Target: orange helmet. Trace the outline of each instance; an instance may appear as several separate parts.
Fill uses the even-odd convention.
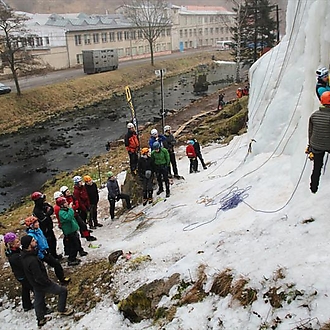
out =
[[[149,153],[149,148],[146,147],[141,149],[141,154],[144,155]]]
[[[92,181],[92,179],[89,175],[85,175],[83,178],[84,182],[88,182]]]
[[[25,224],[25,225],[29,227],[37,221],[38,221],[38,218],[34,216],[30,216],[28,217],[24,220]]]
[[[321,96],[321,101],[322,105],[330,105],[330,91],[328,91],[324,92]]]

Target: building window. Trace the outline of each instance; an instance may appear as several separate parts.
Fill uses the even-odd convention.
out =
[[[166,33],[165,29],[161,31],[161,36],[164,37],[165,37],[165,31]]]
[[[199,35],[203,35],[202,28],[199,28]]]
[[[82,64],[83,62],[83,58],[82,54],[77,54],[76,56],[76,60],[77,64]]]
[[[132,54],[133,56],[137,55],[137,47],[132,47]]]
[[[143,34],[142,30],[139,30],[138,33],[138,39],[143,39]]]
[[[132,40],[136,40],[136,31],[134,30],[132,31],[131,32],[131,38]]]
[[[213,34],[213,28],[210,28],[210,34]]]
[[[45,37],[45,45],[47,45],[47,47],[50,43],[49,37]]]
[[[125,49],[126,53],[126,56],[130,56],[131,54],[131,49],[129,47]]]
[[[186,28],[184,31],[184,36],[187,37],[188,36],[188,32]]]
[[[124,40],[130,40],[130,35],[129,31],[124,31]],[[126,52],[127,54],[127,51]]]
[[[143,49],[144,47],[143,46],[139,46],[138,50],[139,54],[143,54]]]
[[[183,36],[183,30],[181,30],[179,31],[180,37],[181,39]]]
[[[101,37],[102,43],[106,43],[107,41],[107,33],[101,33]]]
[[[42,46],[43,46],[43,42],[42,37],[36,37],[36,45],[37,47]]]
[[[197,35],[197,31],[195,27],[193,31],[194,36],[196,36]]]
[[[30,47],[34,47],[34,38],[32,37],[28,37],[27,40],[27,42]]]
[[[189,35],[191,38],[192,34],[192,29],[189,29]]]
[[[93,40],[94,44],[95,44],[99,43],[99,33],[93,33]]]
[[[215,33],[218,34],[219,34],[219,28],[217,28],[219,27],[215,28]]]
[[[204,17],[204,23],[208,23],[208,17]]]
[[[123,48],[118,48],[117,51],[118,51],[118,55],[119,57],[123,57],[124,53],[124,52]]]
[[[87,45],[91,44],[91,35],[89,34],[84,34],[84,41],[85,45]]]
[[[109,32],[109,40],[110,42],[114,42],[115,40],[115,32]]]
[[[171,36],[171,29],[166,29],[166,34],[167,36]]]
[[[205,28],[204,32],[206,36],[207,34],[208,36],[208,28]]]
[[[117,32],[117,39],[118,41],[122,41],[122,37],[123,39],[122,35],[122,31],[118,31],[120,32]]]
[[[81,35],[79,34],[80,35],[76,35],[74,36],[75,42],[75,44],[76,46],[81,45],[82,41],[81,40]]]

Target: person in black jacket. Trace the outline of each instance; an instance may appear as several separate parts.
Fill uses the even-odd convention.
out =
[[[33,292],[33,288],[26,278],[23,268],[21,257],[20,241],[16,234],[9,232],[4,235],[4,241],[6,248],[5,252],[12,270],[17,281],[21,284],[22,288],[22,302],[23,310],[26,312],[33,309],[33,305],[31,301],[31,292]]]
[[[97,217],[97,205],[99,201],[99,194],[98,189],[96,184],[89,175],[87,175],[83,177],[83,178],[87,192],[90,202],[89,221],[89,225],[90,229],[95,229],[98,227],[102,227],[103,225],[98,222]]]
[[[40,224],[40,228],[44,234],[47,240],[49,247],[49,251],[52,256],[57,259],[61,259],[63,255],[57,254],[56,247],[57,243],[55,235],[53,229],[53,222],[51,216],[54,212],[53,206],[46,202],[46,196],[39,192],[33,192],[31,198],[35,204],[33,211],[33,215],[38,218],[39,224]]]
[[[179,174],[178,175],[178,170],[176,160],[174,149],[175,143],[176,145],[176,141],[171,131],[171,126],[167,125],[164,128],[164,135],[166,139],[163,142],[163,146],[168,150],[170,158],[170,162],[172,166],[173,172],[175,178],[181,178]],[[169,165],[168,169],[169,173],[169,178],[173,177],[172,176],[171,173],[171,169]]]
[[[36,249],[37,243],[32,236],[26,235],[21,238],[22,252],[21,251],[23,269],[26,276],[34,291],[35,298],[34,303],[35,311],[39,327],[43,326],[51,317],[46,317],[47,310],[45,308],[45,293],[51,293],[59,296],[57,309],[60,315],[70,315],[73,313],[73,309],[66,309],[67,290],[66,287],[57,284],[49,279],[46,269],[42,261],[38,258]]]
[[[142,181],[143,193],[143,205],[146,205],[149,200],[150,205],[153,201],[153,178],[154,176],[152,162],[151,158],[149,154],[149,148],[146,147],[141,149],[141,155],[139,159],[138,166],[138,174]]]
[[[131,209],[130,196],[126,194],[121,193],[120,190],[118,182],[116,178],[113,173],[113,172],[109,171],[107,175],[108,175],[107,187],[108,193],[108,198],[110,206],[110,212],[111,220],[115,219],[114,218],[115,207],[115,203],[121,199],[123,199],[126,201],[126,205],[127,209]]]
[[[309,157],[313,160],[313,167],[310,184],[310,189],[312,193],[316,193],[318,189],[321,172],[323,165],[323,159],[326,152],[330,153],[330,91],[325,91],[321,96],[321,102],[323,106],[318,109],[317,111],[313,112],[309,119],[308,136],[308,146],[306,152],[309,153]]]
[[[200,145],[198,141],[196,140],[198,139],[192,138],[194,139],[190,139],[194,141],[194,144],[193,144],[197,158],[199,159],[202,165],[203,169],[207,169],[207,167],[202,156]]]

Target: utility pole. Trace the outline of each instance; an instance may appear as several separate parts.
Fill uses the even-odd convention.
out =
[[[161,108],[160,112],[162,121],[162,131],[164,134],[165,118],[165,114],[164,97],[164,90],[163,77],[166,72],[166,69],[161,69],[159,70],[155,70],[155,74],[160,77],[161,85]]]

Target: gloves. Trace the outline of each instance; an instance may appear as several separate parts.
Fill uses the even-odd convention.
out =
[[[314,159],[314,153],[312,152],[312,148],[308,145],[306,148],[305,152],[308,156],[308,157],[312,162]]]
[[[116,201],[119,201],[120,200],[120,196],[118,194],[116,197]]]

